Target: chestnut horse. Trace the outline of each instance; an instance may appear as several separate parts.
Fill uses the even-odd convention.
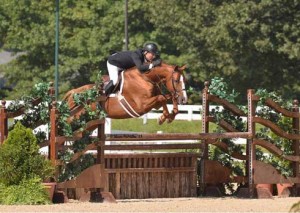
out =
[[[159,124],[161,124],[166,120],[169,122],[173,121],[178,111],[178,104],[183,104],[187,102],[187,97],[185,89],[185,85],[183,79],[183,71],[186,66],[179,67],[163,63],[162,65],[154,68],[147,72],[142,73],[135,67],[122,72],[122,80],[119,93],[107,97],[105,102],[100,104],[109,118],[122,119],[127,118],[138,117],[148,112],[153,108],[158,109],[163,106],[163,113],[159,119]],[[70,109],[74,108],[75,106],[73,99],[73,94],[82,92],[93,87],[93,84],[89,84],[69,91],[65,96],[64,99],[69,105]],[[167,107],[167,100],[171,99],[173,103],[173,109],[170,114]],[[168,90],[169,94],[163,94],[162,91],[164,88]]]

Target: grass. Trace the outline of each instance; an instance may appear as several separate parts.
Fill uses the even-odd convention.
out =
[[[198,121],[191,121],[175,120],[171,123],[165,123],[161,125],[157,124],[157,120],[152,119],[148,119],[146,124],[143,124],[143,119],[136,118],[133,118],[129,119],[113,119],[112,122],[112,130],[116,130],[129,131],[136,132],[153,133],[157,133],[157,131],[161,131],[164,133],[200,133],[203,131],[201,130],[202,126],[201,121],[197,120]],[[214,124],[210,124],[210,127],[211,131],[214,127]]]

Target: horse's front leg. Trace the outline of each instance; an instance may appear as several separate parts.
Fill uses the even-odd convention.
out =
[[[173,105],[173,109],[171,113],[169,115],[167,119],[167,122],[170,123],[174,120],[176,115],[177,115],[179,111],[178,108],[178,104],[176,99],[174,98],[172,98]]]
[[[158,124],[160,125],[164,123],[168,118],[169,120],[170,115],[169,110],[168,110],[166,102],[163,104],[162,105],[163,109],[163,113],[158,119]]]
[[[169,95],[164,95],[166,96],[160,95],[158,95],[148,99],[147,104],[150,108],[149,111],[153,108],[158,109],[162,107],[163,107],[163,113],[158,119],[158,124],[160,125],[164,123],[169,116],[170,114],[167,107],[167,100],[171,98],[171,96]]]

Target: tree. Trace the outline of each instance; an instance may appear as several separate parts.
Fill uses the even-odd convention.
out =
[[[300,96],[300,88],[295,77],[299,71],[300,47],[299,34],[300,14],[297,12],[300,6],[298,2],[285,0],[267,1],[242,1],[238,0],[232,1],[212,1],[204,0],[200,1],[194,0],[189,1],[174,0],[166,2],[152,1],[147,3],[150,10],[149,19],[154,23],[157,30],[157,34],[167,34],[176,45],[179,52],[180,58],[182,58],[190,64],[194,78],[198,78],[202,81],[217,76],[223,77],[228,81],[240,92],[245,93],[247,88],[265,88],[279,92],[286,97],[291,98],[295,95]]]
[[[203,88],[203,81],[211,79],[216,76],[221,77],[230,82],[233,88],[244,95],[248,88],[263,88],[276,91],[287,98],[300,97],[300,87],[297,81],[299,74],[300,58],[299,23],[300,25],[299,5],[298,1],[280,0],[251,1],[235,0],[226,1],[214,0],[191,0],[145,1],[131,0],[128,7],[129,19],[129,49],[134,49],[149,41],[155,41],[161,49],[163,60],[173,64],[188,64],[192,79],[200,85],[199,89]],[[60,47],[59,51],[60,77],[60,94],[63,95],[68,90],[94,81],[99,70],[106,70],[106,57],[113,51],[123,50],[124,44],[124,0],[89,0],[83,1],[65,0],[60,3]],[[21,92],[27,91],[29,85],[42,81],[54,81],[54,31],[55,19],[54,15],[55,1],[30,1],[3,0],[0,6],[1,17],[6,21],[0,22],[0,30],[3,47],[25,53],[14,62],[4,67],[5,76],[9,82],[15,86],[9,97],[19,96]]]
[[[100,0],[96,1],[70,1],[60,1],[60,47],[59,51],[60,77],[60,84],[61,94],[84,83],[88,83],[95,78],[111,49],[118,49],[122,43],[120,36],[122,31],[120,13],[122,9],[119,1]],[[5,39],[4,48],[9,49],[25,53],[17,59],[17,60],[4,66],[5,76],[9,83],[15,85],[14,90],[10,97],[19,96],[30,88],[32,84],[44,81],[53,81],[54,77],[54,64],[55,8],[55,1],[49,1],[45,0],[37,1],[28,1],[4,0],[3,4],[0,6],[6,14],[9,25]]]

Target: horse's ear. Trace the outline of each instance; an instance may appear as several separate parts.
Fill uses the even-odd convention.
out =
[[[176,68],[180,71],[182,71],[186,69],[187,65],[183,65],[183,66]]]

